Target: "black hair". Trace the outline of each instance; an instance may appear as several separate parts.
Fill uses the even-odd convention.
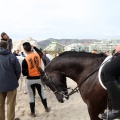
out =
[[[7,49],[7,45],[8,46],[6,41],[1,41],[0,43],[0,47],[3,48]]]
[[[31,52],[31,46],[29,42],[25,42],[24,44],[23,42],[23,46],[24,50],[28,51],[26,52]]]
[[[1,35],[2,39],[4,35],[8,35],[4,32],[2,32]]]

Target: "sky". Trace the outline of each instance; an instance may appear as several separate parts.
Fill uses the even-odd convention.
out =
[[[18,40],[24,39],[30,37],[39,41],[44,40],[49,38],[64,39],[119,39],[120,37],[120,0],[0,0],[0,33],[5,32],[6,32],[13,41]]]

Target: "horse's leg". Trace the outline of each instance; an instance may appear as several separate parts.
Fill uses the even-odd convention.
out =
[[[80,87],[82,88],[79,88],[82,98],[87,105],[88,107],[89,117],[90,115],[91,120],[102,120],[97,116],[101,113],[103,113],[107,106],[106,103],[107,105],[107,95],[105,91],[103,91],[103,89],[98,90],[94,91],[92,89],[88,89],[90,90],[84,88],[84,86]],[[99,87],[96,88],[99,89]],[[90,88],[92,88],[91,86]]]
[[[101,106],[106,106],[99,103],[100,104],[90,103],[88,105],[88,110],[91,120],[102,120],[97,116],[101,113],[105,111],[103,110],[106,109]]]

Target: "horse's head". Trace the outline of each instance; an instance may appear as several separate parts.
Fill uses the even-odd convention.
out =
[[[49,72],[47,73],[48,79],[45,80],[45,84],[53,91],[58,101],[62,103],[64,102],[64,99],[68,99],[67,95],[68,93],[67,89],[66,78],[62,73],[58,72],[57,73],[56,71],[51,73]]]

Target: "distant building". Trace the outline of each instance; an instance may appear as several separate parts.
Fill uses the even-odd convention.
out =
[[[113,39],[115,40],[104,40],[99,42],[95,42],[89,45],[89,50],[87,51],[91,52],[94,48],[95,49],[99,52],[106,52],[107,51],[112,52],[116,45],[120,44],[120,39],[115,39],[117,40]]]
[[[84,45],[80,43],[75,43],[68,45],[64,47],[64,51],[83,51],[84,49]]]
[[[44,50],[49,51],[56,51],[60,52],[64,51],[64,46],[59,44],[56,42],[52,41]]]
[[[62,51],[83,51],[92,52],[93,50],[97,50],[99,52],[105,52],[107,51],[112,52],[116,45],[120,44],[120,39],[113,39],[111,40],[103,40],[96,42],[91,43],[87,43],[87,42],[82,44],[80,43],[75,43],[68,45],[64,45],[64,46],[60,44],[59,44],[56,42],[52,41],[44,50],[49,51],[64,52]],[[13,42],[13,49],[12,51],[16,50],[23,51],[22,43],[23,44],[25,42],[29,42],[33,45],[37,46],[39,49],[40,47],[37,41],[38,40],[35,40],[30,37],[29,38],[21,40],[16,40],[18,41]]]

